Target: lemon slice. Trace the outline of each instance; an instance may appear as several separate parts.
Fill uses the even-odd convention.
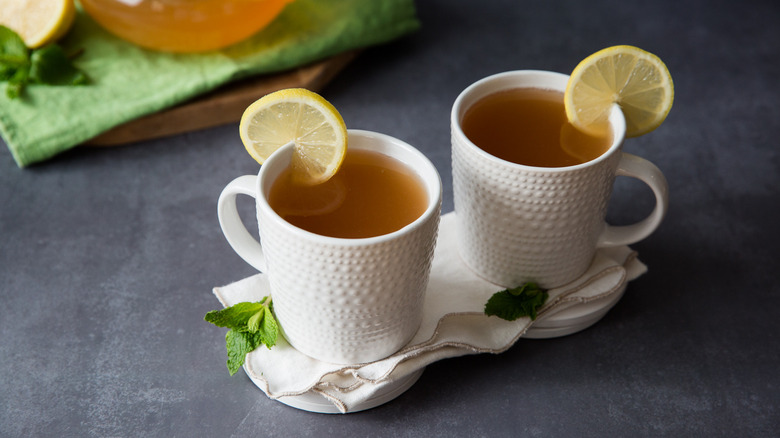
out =
[[[296,88],[282,90],[268,94],[250,105],[245,111],[241,119],[239,129],[241,140],[251,156],[261,164],[274,152],[287,143],[294,142],[295,146],[291,164],[293,180],[299,183],[312,185],[326,181],[338,170],[345,156],[347,145],[347,132],[345,123],[335,107],[319,95],[306,89]]]
[[[565,110],[570,123],[579,129],[592,135],[600,135],[605,128],[612,105],[617,103],[623,111],[626,121],[626,137],[635,137],[650,132],[659,126],[666,118],[672,106],[674,95],[672,78],[665,64],[655,55],[633,46],[619,45],[601,50],[589,56],[579,63],[570,76],[564,96]]]
[[[76,14],[73,0],[1,0],[0,5],[0,23],[15,31],[23,40],[29,48],[37,48],[57,40],[66,34],[72,25]]]

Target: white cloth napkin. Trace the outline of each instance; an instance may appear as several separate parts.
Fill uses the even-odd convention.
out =
[[[318,394],[331,402],[342,413],[350,412],[390,384],[411,375],[429,364],[442,359],[477,353],[499,353],[508,349],[535,324],[542,325],[556,313],[599,300],[622,293],[627,283],[646,272],[646,266],[637,259],[637,254],[626,246],[599,250],[589,270],[579,279],[563,287],[549,290],[549,297],[534,322],[526,317],[511,322],[484,315],[483,308],[490,296],[502,289],[477,277],[460,261],[455,244],[455,213],[448,213],[441,218],[439,235],[424,305],[422,325],[413,339],[400,351],[385,359],[365,364],[341,365],[322,362],[299,353],[280,336],[277,345],[270,349],[260,347],[247,355],[244,367],[251,379],[273,400],[310,394]],[[214,288],[213,292],[224,307],[245,301],[257,301],[271,292],[265,274],[257,274],[223,287]]]

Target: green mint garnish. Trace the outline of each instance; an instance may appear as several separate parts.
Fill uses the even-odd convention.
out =
[[[264,297],[260,302],[242,302],[227,308],[208,312],[203,319],[217,326],[231,329],[226,333],[227,366],[231,376],[237,372],[244,363],[246,355],[261,345],[265,345],[269,349],[275,345],[279,331],[278,324],[273,313],[272,300],[268,297]]]
[[[24,87],[29,83],[51,85],[82,85],[88,83],[88,77],[73,65],[60,46],[54,44],[50,44],[38,49],[29,50],[20,36],[10,28],[0,25],[0,81],[7,81],[6,94],[9,98],[14,99],[20,96]]]
[[[531,320],[535,320],[537,316],[537,311],[541,308],[548,298],[547,290],[541,289],[536,283],[528,282],[516,288],[506,290],[495,293],[488,301],[485,306],[484,313],[489,316],[494,315],[509,321],[513,321],[521,317],[529,316]]]
[[[70,60],[61,47],[55,44],[51,44],[39,49],[33,51],[31,55],[31,60],[30,79],[35,83],[54,85],[85,85],[88,81],[86,75],[81,71],[72,65]]]

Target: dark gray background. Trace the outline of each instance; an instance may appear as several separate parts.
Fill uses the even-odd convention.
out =
[[[444,211],[452,211],[448,110],[460,90],[485,75],[516,69],[543,69],[569,73],[584,56],[612,44],[633,44],[658,54],[668,65],[677,87],[674,108],[661,128],[643,137],[626,141],[625,150],[652,160],[666,173],[671,189],[670,213],[657,233],[634,247],[650,271],[630,285],[625,296],[600,323],[579,334],[552,340],[521,340],[505,354],[472,356],[435,362],[409,391],[390,403],[367,412],[333,416],[303,412],[266,398],[242,372],[230,378],[225,367],[224,330],[203,322],[203,314],[219,306],[210,289],[253,274],[253,270],[233,253],[220,232],[215,204],[222,187],[237,175],[255,173],[258,167],[244,151],[235,125],[108,149],[79,148],[25,170],[18,169],[6,149],[0,155],[0,436],[179,436],[777,436],[780,419],[779,279],[780,167],[777,150],[780,137],[780,8],[774,1],[458,1],[418,1],[422,30],[407,38],[365,51],[321,93],[341,111],[348,126],[390,134],[417,146],[435,162],[445,184]],[[654,199],[642,183],[618,179],[609,218],[614,223],[628,223],[647,215]]]

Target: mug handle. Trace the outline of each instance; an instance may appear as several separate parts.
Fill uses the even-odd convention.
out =
[[[237,254],[249,264],[262,272],[266,271],[266,262],[260,242],[252,236],[246,228],[239,215],[236,204],[236,196],[240,194],[246,195],[256,198],[256,175],[244,175],[233,180],[221,192],[218,202],[218,217],[221,228],[226,239]]]
[[[656,199],[654,210],[643,220],[635,224],[623,226],[614,226],[606,223],[597,243],[597,247],[607,247],[627,245],[637,242],[645,238],[655,231],[662,221],[668,209],[668,185],[665,177],[658,167],[646,159],[627,153],[623,153],[615,175],[633,177],[642,181],[652,189]]]

